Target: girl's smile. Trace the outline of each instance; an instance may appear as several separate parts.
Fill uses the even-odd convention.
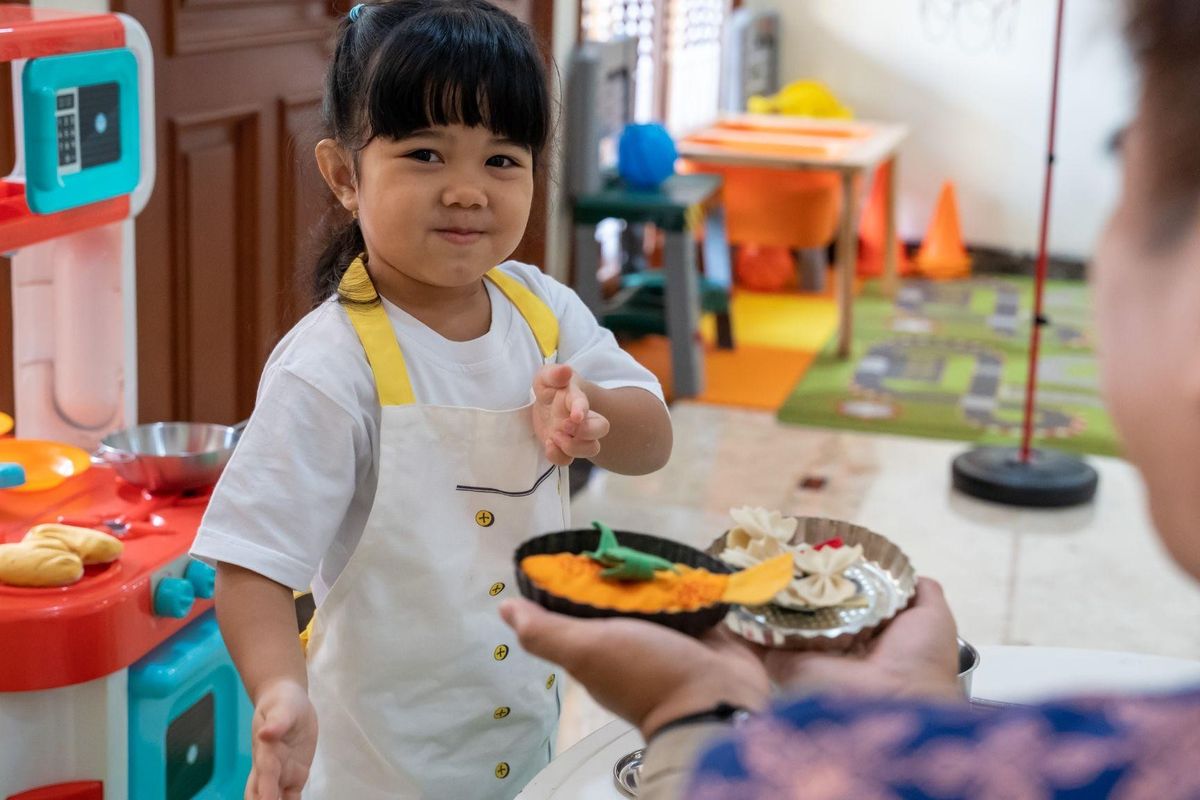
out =
[[[436,232],[448,241],[456,245],[468,245],[473,244],[480,240],[484,234],[480,231],[467,230],[461,229],[437,229]]]

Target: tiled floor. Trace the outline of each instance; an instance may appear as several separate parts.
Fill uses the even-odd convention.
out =
[[[672,407],[676,446],[669,466],[655,475],[633,479],[598,471],[573,504],[577,524],[600,518],[612,526],[658,534],[704,547],[727,528],[729,507],[752,504],[796,514],[848,519],[889,536],[907,552],[919,573],[937,578],[944,587],[964,638],[977,644],[1021,644],[1140,652],[1200,660],[1200,587],[1171,563],[1158,544],[1144,509],[1141,482],[1131,466],[1117,459],[1092,458],[1102,480],[1095,504],[1082,508],[1053,511],[1020,510],[986,504],[952,492],[949,482],[950,461],[965,448],[961,443],[837,432],[780,425],[771,414],[680,402]],[[575,685],[567,686],[559,747],[566,747],[612,718]],[[828,483],[818,492],[799,486],[808,476],[824,477]]]

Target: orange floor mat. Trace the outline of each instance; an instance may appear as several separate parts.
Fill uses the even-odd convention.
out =
[[[720,350],[710,345],[705,348],[705,391],[693,400],[713,404],[728,405],[776,411],[787,398],[791,390],[813,361],[815,353],[797,350],[741,345],[731,351]],[[647,336],[635,341],[623,343],[623,347],[657,376],[668,399],[673,399],[671,380],[669,339],[662,336]]]
[[[715,321],[712,315],[705,315],[700,324],[705,343],[705,390],[695,401],[775,411],[782,405],[836,329],[837,310],[831,274],[824,291],[819,293],[782,292],[764,293],[737,289],[730,300],[736,348],[728,351],[715,348]],[[623,342],[622,346],[657,376],[669,398],[671,394],[670,354],[669,341],[665,336],[648,336]]]

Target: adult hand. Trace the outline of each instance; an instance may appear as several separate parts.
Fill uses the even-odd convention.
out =
[[[570,366],[560,364],[543,366],[535,376],[533,383],[534,396],[533,419],[535,434],[543,446],[547,457],[553,464],[567,466],[576,458],[594,458],[600,451],[600,440],[609,433],[610,423],[605,417],[591,410],[589,399],[583,388],[583,382]]]
[[[667,722],[708,709],[721,702],[754,710],[765,708],[770,694],[770,683],[760,658],[749,646],[722,627],[699,640],[654,623],[625,618],[585,620],[552,613],[521,597],[507,600],[499,609],[503,618],[516,632],[524,650],[562,666],[602,705],[638,727],[646,738]]]
[[[317,742],[317,719],[315,710],[304,688],[292,680],[281,680],[266,687],[258,697],[252,723],[252,767],[245,790],[245,800],[299,800],[303,786],[307,781]]]
[[[881,634],[870,642],[863,653],[850,656],[775,650],[769,651],[763,659],[772,679],[786,690],[830,690],[897,697],[918,696],[963,699],[957,682],[958,662],[955,623],[939,583],[923,578],[918,581],[916,597],[912,606],[898,615]]]

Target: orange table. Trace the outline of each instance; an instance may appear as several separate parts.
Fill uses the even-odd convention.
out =
[[[885,263],[885,287],[890,294],[895,289],[898,258],[896,250],[896,186],[898,148],[908,132],[906,126],[875,122],[830,120],[764,115],[738,114],[723,116],[714,124],[683,137],[678,143],[679,154],[690,161],[725,166],[762,167],[784,170],[824,170],[838,172],[842,178],[844,198],[837,245],[838,294],[840,313],[838,355],[849,356],[853,322],[852,307],[854,278],[857,259],[857,229],[861,198],[856,186],[859,177],[889,160],[893,163],[886,193],[887,247]]]

